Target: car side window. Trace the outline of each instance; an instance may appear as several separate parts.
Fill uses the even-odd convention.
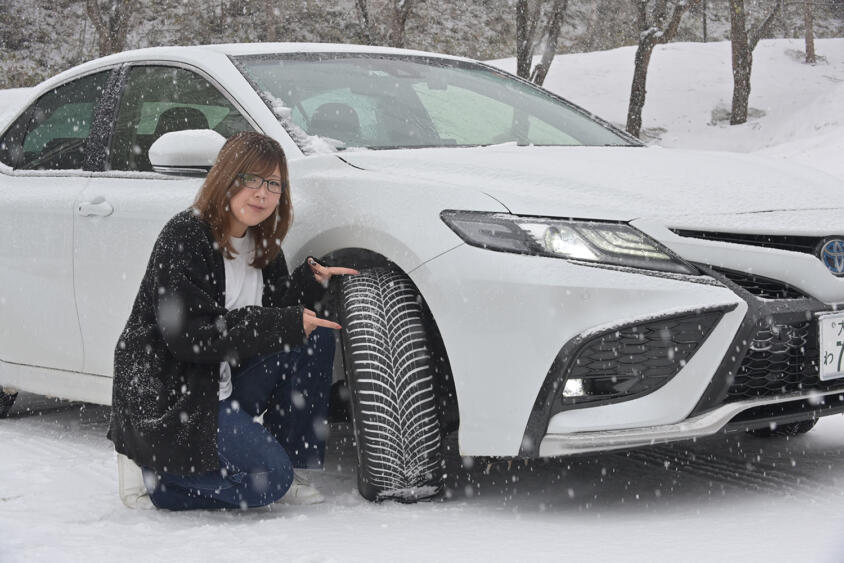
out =
[[[243,116],[218,89],[201,76],[191,71],[180,68],[159,66],[136,66],[130,69],[121,99],[110,150],[109,165],[112,170],[139,171],[152,171],[148,155],[149,148],[159,137],[169,132],[190,129],[212,129],[227,138],[239,131],[253,129]]]
[[[86,142],[91,130],[96,105],[105,87],[110,71],[104,71],[75,80],[52,90],[43,95],[15,121],[0,140],[0,160],[14,168],[25,169],[83,169]]]

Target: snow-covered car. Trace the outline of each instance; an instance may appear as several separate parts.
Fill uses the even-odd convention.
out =
[[[816,171],[739,155],[651,148],[558,96],[476,60],[414,51],[328,44],[234,44],[135,50],[109,56],[70,69],[36,87],[30,101],[0,127],[0,375],[5,415],[17,389],[75,400],[110,403],[113,351],[139,285],[153,242],[166,220],[190,205],[223,139],[240,130],[255,130],[277,138],[288,155],[296,221],[283,247],[291,265],[310,255],[363,271],[334,285],[322,313],[340,320],[343,354],[334,379],[347,381],[359,459],[358,486],[367,499],[424,497],[435,492],[441,483],[443,436],[455,432],[463,456],[540,457],[619,449],[735,431],[774,435],[806,432],[818,417],[844,411],[844,212],[841,183]]]

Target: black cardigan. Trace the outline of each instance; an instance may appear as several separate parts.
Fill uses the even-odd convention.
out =
[[[114,442],[117,451],[126,455],[140,465],[161,471],[183,475],[220,469],[216,440],[220,362],[228,361],[233,368],[250,357],[300,345],[305,341],[302,317],[304,305],[312,308],[326,292],[305,262],[290,275],[282,252],[262,270],[264,286],[261,306],[247,306],[229,311],[225,309],[225,273],[222,253],[208,225],[190,207],[170,219],[157,238],[129,318],[115,348],[111,422],[107,437]]]

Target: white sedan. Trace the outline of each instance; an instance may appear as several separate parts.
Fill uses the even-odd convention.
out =
[[[536,457],[625,448],[734,431],[783,436],[807,432],[818,417],[844,411],[844,215],[841,183],[817,172],[737,155],[646,148],[626,134],[552,93],[477,61],[422,52],[343,45],[236,44],[132,50],[73,67],[35,88],[30,102],[0,128],[0,381],[0,417],[9,411],[17,389],[75,400],[110,403],[113,350],[129,312],[154,241],[165,221],[190,205],[223,139],[240,130],[257,130],[278,140],[288,155],[296,220],[283,248],[291,265],[311,255],[364,272],[337,282],[323,313],[341,320],[342,361],[334,378],[347,381],[359,456],[359,489],[368,499],[425,497],[439,490],[443,435],[456,431],[462,456]]]

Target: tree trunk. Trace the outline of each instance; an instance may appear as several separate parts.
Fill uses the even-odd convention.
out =
[[[569,0],[555,0],[552,13],[551,18],[546,35],[546,42],[541,61],[534,69],[531,75],[531,81],[538,85],[543,85],[545,78],[556,53],[556,48],[558,39]]]
[[[634,0],[637,10],[636,25],[639,32],[639,42],[635,57],[634,68],[634,74],[629,103],[626,129],[629,134],[639,137],[642,121],[642,112],[646,96],[646,86],[647,72],[652,53],[656,45],[669,42],[676,36],[682,17],[688,9],[697,4],[699,0],[679,1],[675,3],[670,18],[666,19],[668,15],[668,5],[667,0],[657,0],[653,5],[649,15],[648,0]]]
[[[651,38],[640,40],[635,57],[634,73],[629,103],[626,131],[637,138],[640,134],[642,122],[642,113],[646,97],[646,82],[649,63],[655,44]]]
[[[529,80],[532,61],[533,44],[532,46],[532,37],[528,37],[528,0],[518,0],[516,5],[517,63],[517,75]]]
[[[734,85],[730,123],[733,125],[745,123],[747,119],[747,113],[750,88],[750,78],[752,62],[752,54],[748,47],[748,40],[745,20],[746,20],[743,0],[730,0],[732,65]]]
[[[392,7],[393,15],[389,40],[390,46],[401,48],[405,46],[405,34],[406,22],[412,8],[413,0],[392,0]]]
[[[804,12],[806,56],[805,62],[811,64],[816,64],[816,58],[814,45],[813,22],[813,4],[812,0],[804,0]]]
[[[77,56],[78,59],[83,60],[84,58],[83,56],[87,31],[87,20],[83,20],[80,32],[79,45]]]
[[[219,0],[219,17],[217,21],[217,37],[223,37],[226,30],[226,8],[224,4],[224,0]]]
[[[274,0],[264,0],[264,6],[266,30],[265,29],[266,37],[266,41],[271,42],[277,41],[276,24],[276,17],[274,9]]]
[[[368,10],[367,0],[356,0],[356,4],[361,21],[363,33],[363,38],[366,45],[374,45],[374,34]]]
[[[775,6],[758,27],[748,33],[746,26],[746,19],[744,7],[744,0],[730,0],[732,65],[734,84],[730,124],[735,125],[746,123],[747,118],[750,90],[751,92],[752,53],[761,37],[765,35],[782,7],[782,0],[776,0]]]
[[[98,45],[99,55],[103,56],[117,52],[122,51],[125,46],[126,38],[130,20],[135,8],[135,0],[110,0],[104,9],[97,0],[86,0],[86,13],[93,24],[98,37]]]

